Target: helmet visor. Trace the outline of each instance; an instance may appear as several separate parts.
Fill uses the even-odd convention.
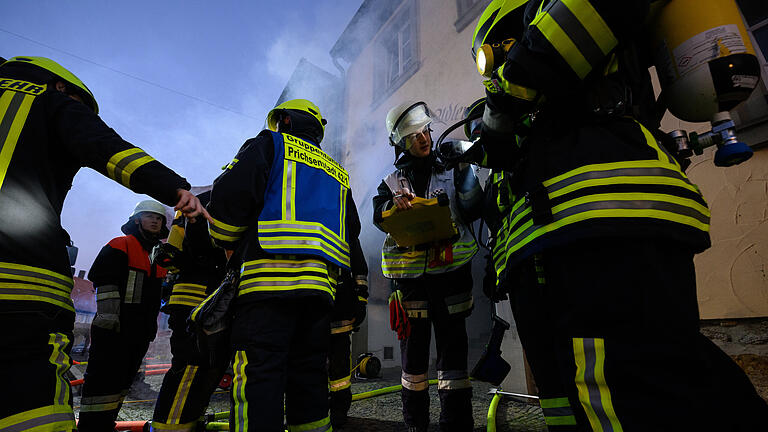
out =
[[[407,112],[403,113],[393,130],[391,138],[393,142],[400,146],[405,148],[405,137],[417,133],[422,132],[426,126],[430,124],[432,120],[430,116],[426,104],[420,103],[410,108]]]

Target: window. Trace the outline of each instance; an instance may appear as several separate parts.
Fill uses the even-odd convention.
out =
[[[754,47],[763,68],[763,81],[765,82],[768,77],[768,66],[767,62],[768,56],[768,9],[765,0],[737,0],[738,5],[743,15],[746,22],[748,32],[751,34]]]
[[[381,100],[398,88],[418,69],[418,13],[414,0],[408,0],[382,30],[377,40],[377,64],[374,70],[375,92],[374,100]]]
[[[457,20],[454,24],[457,32],[461,32],[466,26],[473,22],[476,17],[480,15],[487,5],[490,4],[491,0],[456,0],[457,8]]]

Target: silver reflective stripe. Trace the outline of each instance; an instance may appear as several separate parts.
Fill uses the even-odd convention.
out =
[[[428,318],[428,301],[402,301],[402,306],[406,311],[408,317],[415,318]]]
[[[466,370],[447,370],[445,371],[437,370],[438,380],[438,390],[456,390],[460,389],[471,388],[471,384]]]
[[[704,224],[709,224],[709,216],[706,215],[690,207],[678,204],[660,201],[632,200],[606,200],[580,204],[558,212],[553,215],[553,223],[570,216],[589,211],[598,210],[614,210],[618,209],[629,210],[661,210],[690,217]],[[542,227],[541,225],[532,225],[513,238],[507,241],[507,245],[516,245],[521,241]]]
[[[235,421],[234,430],[239,431],[245,431],[250,430],[247,414],[248,402],[245,396],[245,389],[247,381],[246,368],[248,361],[245,351],[236,351],[234,356],[233,369],[234,373],[231,396],[234,407],[233,406]]]
[[[615,432],[611,420],[604,407],[599,384],[595,374],[597,362],[597,357],[595,349],[595,340],[591,338],[583,338],[585,364],[584,381],[588,390],[589,398],[589,402],[602,427],[604,432]]]
[[[262,268],[300,268],[311,267],[325,270],[328,266],[324,263],[316,260],[308,261],[294,261],[290,260],[288,261],[266,260],[260,263],[246,262],[243,266],[243,275],[250,270],[256,270]]]
[[[67,413],[58,413],[41,416],[12,425],[3,427],[2,432],[24,432],[29,431],[35,428],[39,428],[39,430],[60,430],[52,424],[63,422],[71,422],[71,426],[64,430],[70,430],[70,428],[74,427],[75,421],[73,412],[69,412]],[[50,429],[46,428],[40,428],[40,427],[51,424]]]
[[[284,219],[290,220],[294,220],[293,207],[294,190],[293,185],[294,179],[293,181],[295,162],[286,160],[284,162],[285,182],[284,186],[285,190],[283,194],[285,215]]]
[[[124,302],[127,303],[134,303],[134,290],[136,283],[137,276],[137,272],[133,270],[128,270],[128,276],[126,286],[126,292]]]
[[[133,303],[141,303],[142,299],[143,290],[143,286],[145,279],[146,275],[142,272],[136,272],[137,276],[136,278],[136,282],[134,290]]]
[[[590,171],[569,177],[547,186],[547,192],[551,194],[563,188],[583,181],[590,180],[623,177],[666,177],[675,179],[692,186],[692,183],[680,172],[673,169],[658,167],[653,167],[649,168],[622,168]]]
[[[15,268],[10,268],[4,267],[0,262],[0,274],[4,274],[20,276],[27,276],[50,281],[55,283],[53,287],[60,289],[62,285],[69,289],[68,292],[72,289],[74,283],[70,278],[69,280],[30,270],[19,269]]]
[[[118,291],[110,291],[102,292],[101,290],[102,286],[97,289],[96,300],[99,301],[111,299],[120,299],[120,295]]]
[[[69,400],[70,392],[70,386],[69,382],[64,376],[71,366],[71,362],[70,358],[66,353],[66,348],[69,344],[70,340],[68,336],[62,333],[50,333],[49,345],[52,345],[53,351],[49,361],[56,367],[56,388],[55,403],[58,405],[67,405],[71,402]]]
[[[324,287],[330,287],[330,285],[327,281],[325,282],[318,281],[307,279],[298,279],[296,280],[285,281],[265,280],[256,280],[243,283],[239,284],[241,289],[263,286],[276,286],[287,287],[301,285],[314,285]]]
[[[198,366],[191,365],[187,365],[181,380],[174,398],[174,403],[171,408],[167,422],[171,424],[179,424],[183,408],[193,382],[198,370]]]
[[[409,390],[416,391],[423,391],[428,389],[428,383],[426,373],[422,374],[409,374],[402,370],[401,377],[401,383],[403,387]]]
[[[81,405],[80,412],[98,412],[118,410],[127,392],[124,391],[119,394],[106,395],[102,396],[97,396],[83,397],[81,400]]]
[[[454,314],[464,312],[471,309],[473,305],[473,297],[471,292],[466,292],[451,296],[445,298],[445,300],[449,314]]]
[[[556,1],[551,3],[548,13],[563,30],[594,70],[604,58],[604,53],[595,41],[573,13],[563,2]]]

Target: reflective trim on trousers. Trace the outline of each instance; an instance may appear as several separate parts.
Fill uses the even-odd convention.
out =
[[[125,392],[117,394],[96,396],[87,396],[82,397],[81,402],[80,412],[98,412],[116,410],[120,407],[125,397]]]
[[[468,388],[472,387],[466,370],[449,370],[445,371],[437,370],[438,380],[438,390],[455,390]]]
[[[329,381],[329,388],[331,392],[335,392],[350,388],[351,384],[351,375],[342,378],[337,380]]]
[[[339,321],[335,321],[331,322],[331,329],[330,334],[336,334],[345,333],[353,330],[355,321],[353,320],[343,320]]]
[[[540,399],[540,405],[542,409],[546,424],[551,426],[570,425],[577,425],[576,420],[569,401],[567,397],[558,398]]]
[[[187,365],[181,380],[180,381],[171,407],[167,421],[170,424],[180,424],[181,415],[192,384],[199,368],[197,365]]]
[[[245,351],[240,350],[235,352],[233,366],[234,375],[232,383],[232,391],[231,396],[233,403],[234,418],[235,422],[234,431],[249,431],[249,420],[247,415],[248,409],[248,402],[245,395],[245,390],[247,381],[247,377],[245,372],[248,361],[247,356]]]
[[[317,421],[296,425],[288,425],[288,432],[321,432],[333,430],[330,423],[330,417],[326,417],[322,419]]]
[[[579,400],[587,415],[593,430],[607,432],[619,432],[623,430],[612,404],[611,393],[605,378],[605,353],[604,338],[573,338],[574,357],[577,368],[575,379]]]
[[[401,377],[401,383],[404,388],[413,391],[424,391],[428,389],[428,382],[427,378],[426,373],[422,374],[410,374],[402,370]]]
[[[168,424],[153,420],[150,427],[150,431],[163,431],[186,432],[191,432],[195,431],[198,423],[198,421],[182,424]]]
[[[73,411],[71,405],[50,405],[19,413],[0,419],[0,431],[7,432],[20,432],[37,431],[44,432],[69,431],[75,429],[75,420]]]

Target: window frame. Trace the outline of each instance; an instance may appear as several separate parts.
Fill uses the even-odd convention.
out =
[[[405,0],[382,28],[374,41],[373,95],[374,94],[372,106],[376,106],[396,91],[418,71],[421,65],[420,56],[420,12],[417,0]],[[403,46],[402,41],[397,40],[398,58],[398,76],[391,81],[386,77],[392,65],[389,61],[388,44],[393,35],[398,38],[402,34],[401,29],[409,26],[410,34],[409,42],[411,46],[411,62],[405,66],[401,64],[403,56]],[[403,21],[407,16],[407,22]]]
[[[491,2],[491,0],[478,0],[467,7],[467,3],[473,0],[456,0],[457,19],[454,25],[457,32],[461,32],[480,15]]]

